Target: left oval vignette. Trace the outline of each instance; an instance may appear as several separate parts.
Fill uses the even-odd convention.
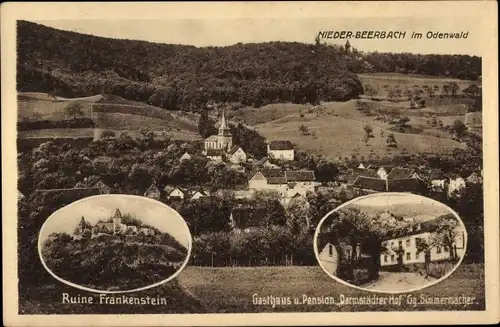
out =
[[[91,196],[72,203],[58,210],[49,216],[41,228],[38,241],[38,252],[44,268],[57,280],[75,288],[96,293],[127,293],[149,289],[163,284],[175,278],[187,264],[192,250],[192,238],[187,224],[180,214],[172,208],[158,201],[149,198],[133,195],[114,194]]]

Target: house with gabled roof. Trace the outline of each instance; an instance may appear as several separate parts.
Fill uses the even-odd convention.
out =
[[[190,198],[192,200],[197,200],[201,198],[210,196],[210,193],[207,191],[201,188],[198,190],[194,191]]]
[[[425,183],[421,180],[417,178],[395,179],[385,179],[359,176],[352,185],[352,187],[362,190],[366,192],[404,192],[419,193],[423,192],[426,188]]]
[[[109,194],[111,192],[111,188],[104,183],[100,180],[93,186],[96,187],[100,190],[101,194]]]
[[[457,220],[453,214],[446,214],[427,221],[414,223],[404,228],[395,229],[388,232],[383,239],[382,245],[385,250],[380,255],[380,263],[382,268],[399,264],[406,265],[436,261],[446,260],[454,257],[459,258],[465,253],[466,239],[465,231],[457,222],[453,238],[453,244],[451,249],[441,244],[427,244],[427,249],[423,250],[419,248],[419,242],[428,242],[433,234],[437,231],[439,225],[448,220]]]
[[[205,154],[206,152],[206,157],[211,160],[221,161],[223,160],[224,150],[222,149],[214,149],[208,148],[210,149],[206,149]]]
[[[416,178],[407,178],[403,179],[387,179],[388,189],[389,192],[402,192],[421,193],[425,191],[427,187],[424,182],[420,179]]]
[[[189,160],[193,158],[192,157],[188,152],[186,152],[180,157],[179,161],[181,162],[185,160]]]
[[[238,164],[246,162],[247,158],[247,156],[246,154],[241,147],[237,146],[233,146],[228,152],[228,160],[233,163],[236,164]]]
[[[281,160],[294,161],[294,146],[290,141],[286,140],[275,140],[268,143],[267,148],[267,154],[269,158],[277,159]]]
[[[144,196],[150,198],[157,200],[159,200],[161,195],[160,191],[156,185],[156,183],[157,182],[153,181],[149,188],[145,191]]]
[[[414,169],[408,168],[394,167],[387,176],[387,179],[422,179],[417,173]]]
[[[290,189],[304,189],[307,191],[314,192],[316,186],[315,181],[316,181],[314,171],[304,170],[297,171],[285,171],[285,177]]]
[[[164,188],[164,192],[167,198],[167,199],[176,200],[182,200],[184,199],[187,192],[187,191],[182,189],[178,187],[174,187],[169,185],[166,185]]]
[[[395,165],[383,165],[379,167],[376,172],[380,179],[387,179],[387,177],[390,173],[392,170],[392,169],[396,167]]]
[[[270,189],[282,192],[286,192],[287,188],[286,176],[284,171],[280,169],[262,169],[254,172],[248,182],[249,189],[261,190]]]
[[[472,174],[467,177],[465,181],[466,181],[467,184],[479,184],[483,182],[483,179],[481,175],[476,172],[473,172]]]
[[[268,157],[264,157],[254,163],[254,166],[260,168],[265,168],[263,169],[270,168],[280,168],[278,165],[271,163]]]
[[[363,190],[369,192],[387,192],[388,190],[387,180],[382,179],[378,178],[359,176],[358,176],[352,185],[352,187]]]

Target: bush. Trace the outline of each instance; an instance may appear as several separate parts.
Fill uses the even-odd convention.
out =
[[[352,284],[357,285],[361,285],[371,281],[370,280],[369,270],[365,268],[361,269],[354,269],[353,273],[353,277],[354,279],[352,282]]]
[[[427,268],[426,271],[428,275],[432,277],[437,279],[443,277],[453,269],[457,263],[458,262],[452,261],[442,261],[440,262],[433,262],[429,263]]]

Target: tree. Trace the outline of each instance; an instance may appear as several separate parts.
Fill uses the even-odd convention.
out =
[[[444,95],[448,95],[450,91],[450,86],[448,84],[444,84],[445,85],[442,85],[443,92],[446,94]]]
[[[386,141],[388,147],[397,147],[397,142],[395,137],[393,133],[389,133],[391,134],[388,134]]]
[[[302,124],[301,124],[299,128],[299,130],[302,136],[303,135],[309,135],[309,131],[308,127]]]
[[[364,145],[368,145],[370,138],[368,135],[368,134],[365,133],[363,137],[363,142],[366,144]]]
[[[367,124],[363,127],[365,134],[365,135],[368,139],[369,138],[373,137],[373,129],[371,125]]]
[[[200,116],[198,120],[198,131],[200,135],[204,138],[206,138],[216,133],[216,130],[213,123],[209,118],[208,116],[208,112],[205,110],[203,110],[200,115]]]
[[[101,136],[103,139],[107,139],[114,138],[115,137],[115,133],[112,131],[108,130],[104,130],[101,135]]]
[[[83,108],[83,104],[78,101],[72,101],[66,106],[64,110],[66,114],[74,119],[76,119],[77,116],[82,116],[84,115]]]
[[[457,238],[463,231],[459,228],[459,224],[456,218],[451,214],[440,220],[436,229],[429,239],[429,243],[431,247],[438,246],[444,247],[444,248],[449,250],[451,259],[453,260],[457,259],[457,255],[455,246],[455,242]]]
[[[453,123],[450,130],[455,133],[457,137],[461,137],[460,138],[464,136],[467,130],[467,126],[460,120],[458,119],[453,122]]]
[[[456,96],[459,90],[460,90],[459,86],[456,82],[452,82],[451,84],[450,82],[450,89],[452,96]]]
[[[319,47],[321,45],[320,41],[319,32],[318,34],[315,38],[315,45]]]
[[[473,97],[475,96],[479,96],[481,93],[481,88],[479,87],[474,83],[472,84],[471,84],[466,88],[462,91],[463,93]]]
[[[409,122],[410,122],[410,118],[406,116],[402,118],[401,118],[399,122],[402,127],[406,127]]]

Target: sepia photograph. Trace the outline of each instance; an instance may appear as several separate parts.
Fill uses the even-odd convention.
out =
[[[173,3],[143,5],[152,16],[141,16],[130,9],[125,16],[97,15],[90,3],[84,14],[17,15],[10,21],[13,51],[4,57],[12,64],[11,102],[1,110],[11,114],[9,137],[1,136],[12,147],[8,166],[14,205],[9,225],[15,238],[10,266],[14,267],[16,315],[27,318],[52,315],[109,316],[223,314],[331,313],[442,312],[486,313],[491,264],[488,255],[495,219],[485,190],[493,187],[495,169],[488,165],[492,151],[490,111],[497,111],[491,93],[487,29],[476,12],[438,17],[422,11],[409,17],[400,10],[384,18],[377,12],[362,16],[346,10],[353,2],[327,5],[345,8],[342,15],[324,10],[308,15],[295,7],[293,16],[261,16],[253,8],[272,4],[240,3],[225,6],[242,9],[232,17],[215,10],[224,4],[183,4],[181,13]]]
[[[315,246],[318,260],[323,269],[334,278],[367,290],[382,292],[404,292],[423,288],[438,282],[447,277],[456,269],[466,252],[466,231],[458,215],[445,205],[427,198],[410,194],[392,193],[382,193],[356,199],[329,213],[320,223],[317,229]]]

